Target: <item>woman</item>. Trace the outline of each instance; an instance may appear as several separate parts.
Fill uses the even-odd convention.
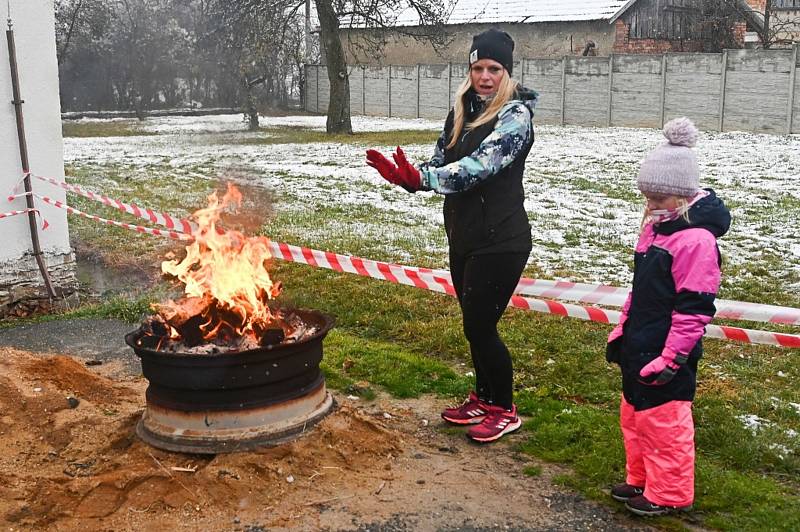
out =
[[[514,42],[507,33],[492,29],[474,37],[469,56],[470,72],[457,92],[455,105],[448,115],[431,162],[415,167],[408,162],[401,148],[393,154],[394,164],[375,150],[367,150],[367,163],[377,169],[385,179],[410,191],[431,190],[444,195],[444,217],[449,246],[450,271],[462,312],[464,333],[469,343],[476,376],[476,387],[460,407],[446,409],[441,415],[446,421],[461,425],[472,425],[467,435],[477,442],[491,442],[522,426],[513,399],[513,371],[510,353],[497,333],[497,324],[519,280],[531,250],[530,226],[524,207],[523,170],[534,137],[532,119],[537,93],[525,89],[511,79]]]

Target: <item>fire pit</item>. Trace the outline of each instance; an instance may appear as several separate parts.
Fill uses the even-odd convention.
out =
[[[155,314],[124,339],[141,359],[143,372],[149,383],[146,393],[147,406],[136,433],[153,446],[173,451],[197,453],[231,452],[284,441],[302,433],[331,409],[333,401],[326,388],[319,366],[322,356],[322,342],[334,321],[324,313],[308,310],[284,310],[270,304],[281,292],[281,284],[273,282],[266,269],[271,257],[267,237],[248,237],[237,231],[221,229],[216,223],[230,205],[240,205],[242,196],[234,187],[230,186],[221,201],[213,193],[209,198],[209,206],[192,214],[197,226],[184,258],[162,262],[162,272],[178,279],[185,287],[180,298],[153,305]]]
[[[141,359],[143,374],[150,382],[146,392],[146,410],[136,429],[138,436],[153,446],[172,451],[196,453],[215,453],[239,451],[259,446],[281,443],[299,435],[328,413],[333,405],[332,397],[326,390],[324,378],[319,368],[323,353],[322,341],[334,323],[330,317],[317,311],[298,310],[289,315],[296,321],[301,320],[309,332],[298,340],[241,351],[204,354],[175,353],[154,349],[161,339],[149,334],[145,326],[125,336],[125,341]]]

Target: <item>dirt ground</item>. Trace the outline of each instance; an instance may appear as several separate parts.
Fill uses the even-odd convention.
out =
[[[135,436],[134,428],[143,411],[146,382],[117,361],[88,366],[81,357],[35,353],[4,347],[0,359],[0,524],[6,530],[224,530],[253,532],[266,530],[611,530],[644,528],[644,523],[560,489],[549,481],[559,468],[541,463],[542,475],[532,478],[521,473],[531,460],[514,452],[514,437],[488,447],[470,444],[462,434],[444,429],[436,414],[443,404],[431,398],[408,401],[384,398],[369,402],[336,395],[339,407],[306,435],[288,444],[250,452],[202,456],[166,452],[148,446]]]
[[[619,506],[595,504],[552,483],[553,476],[564,472],[557,466],[540,463],[515,451],[516,434],[489,446],[471,444],[460,430],[446,428],[438,416],[445,402],[429,397],[404,401],[384,396],[370,402],[334,393],[338,407],[304,436],[281,446],[234,454],[194,455],[161,451],[140,441],[133,431],[145,407],[146,381],[141,377],[139,361],[121,339],[131,326],[118,321],[74,319],[24,325],[0,331],[0,529],[11,531],[136,531],[191,530],[258,532],[266,530],[406,531],[565,530],[647,530],[647,522],[629,518]],[[157,257],[142,257],[130,264],[76,245],[89,299],[144,286],[157,277]],[[245,193],[254,199],[239,218],[228,219],[229,226],[248,232],[261,223],[272,198]],[[527,465],[540,466],[542,474],[531,478],[522,472]]]

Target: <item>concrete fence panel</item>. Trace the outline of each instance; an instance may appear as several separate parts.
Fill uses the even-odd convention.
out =
[[[327,68],[319,68],[318,77],[318,112],[323,113],[327,113],[330,97],[330,82],[328,76]]]
[[[722,56],[718,54],[667,54],[666,61],[665,121],[681,116],[689,116],[701,129],[714,130],[719,129],[722,79]]]
[[[306,65],[305,70],[305,107],[308,112],[319,112],[318,99],[318,78],[321,67],[318,65]]]
[[[800,133],[800,45],[795,45],[793,49],[793,59],[794,66],[790,81],[793,87],[789,94],[793,94],[792,101],[792,106],[788,106],[787,115],[788,131],[792,133]]]
[[[358,66],[349,68],[350,107],[354,114],[363,114],[365,101],[364,84],[364,69],[360,66]]]
[[[660,109],[662,104],[662,56],[616,55],[613,61],[613,73],[611,87],[612,106],[611,111],[611,126],[639,127],[661,127]]]
[[[728,52],[727,80],[724,115],[724,129],[776,133],[786,133],[787,106],[789,101],[789,77],[791,70],[792,50],[765,51],[761,50],[732,50]]]
[[[374,116],[388,116],[390,112],[389,105],[389,71],[388,67],[377,68],[373,67],[367,67],[364,71],[364,83],[366,99],[365,102],[364,114]]]
[[[535,120],[541,124],[564,124],[590,126],[658,127],[674,117],[689,116],[703,130],[739,130],[773,133],[800,133],[800,44],[789,50],[727,50],[720,54],[690,53],[671,53],[663,55],[613,55],[609,57],[565,57],[561,59],[525,59],[515,64],[514,77],[541,94]],[[468,74],[468,65],[464,63],[374,67],[354,67],[350,73],[351,113],[377,116],[420,117],[443,120],[454,103],[457,90]],[[325,66],[307,65],[306,70],[306,110],[314,112],[326,113],[329,97],[329,84]]]
[[[539,100],[535,114],[535,122],[545,124],[561,124],[562,90],[562,60],[540,59],[523,61],[524,83],[527,88],[536,90],[539,94]]]
[[[469,73],[469,64],[453,63],[450,66],[451,73],[450,80],[450,97],[449,95],[450,108],[454,105],[457,91],[466,78]]]
[[[450,108],[448,97],[449,85],[449,68],[447,64],[442,65],[420,65],[420,118],[441,119],[446,116]]]
[[[417,118],[417,101],[418,97],[417,86],[417,66],[390,66],[391,83],[390,88],[391,106],[391,116],[395,117],[412,118]]]
[[[566,75],[564,113],[565,123],[570,125],[601,126],[607,126],[609,91],[608,93],[609,58],[595,57],[593,58],[567,58],[565,65]]]

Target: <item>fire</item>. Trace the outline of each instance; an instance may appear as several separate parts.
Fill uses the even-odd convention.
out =
[[[208,207],[196,211],[192,216],[198,225],[193,242],[186,247],[186,256],[181,260],[167,260],[162,263],[162,272],[174,276],[185,285],[185,295],[181,299],[154,305],[154,309],[168,327],[170,337],[174,340],[180,338],[190,343],[194,343],[188,336],[198,334],[206,341],[220,340],[226,342],[235,341],[258,345],[267,329],[281,328],[275,321],[280,318],[268,307],[268,301],[277,297],[281,290],[280,283],[273,282],[266,269],[266,262],[272,258],[267,237],[246,237],[238,231],[221,230],[218,225],[222,213],[227,209],[240,207],[243,195],[231,184],[220,201],[216,193],[209,196]]]

